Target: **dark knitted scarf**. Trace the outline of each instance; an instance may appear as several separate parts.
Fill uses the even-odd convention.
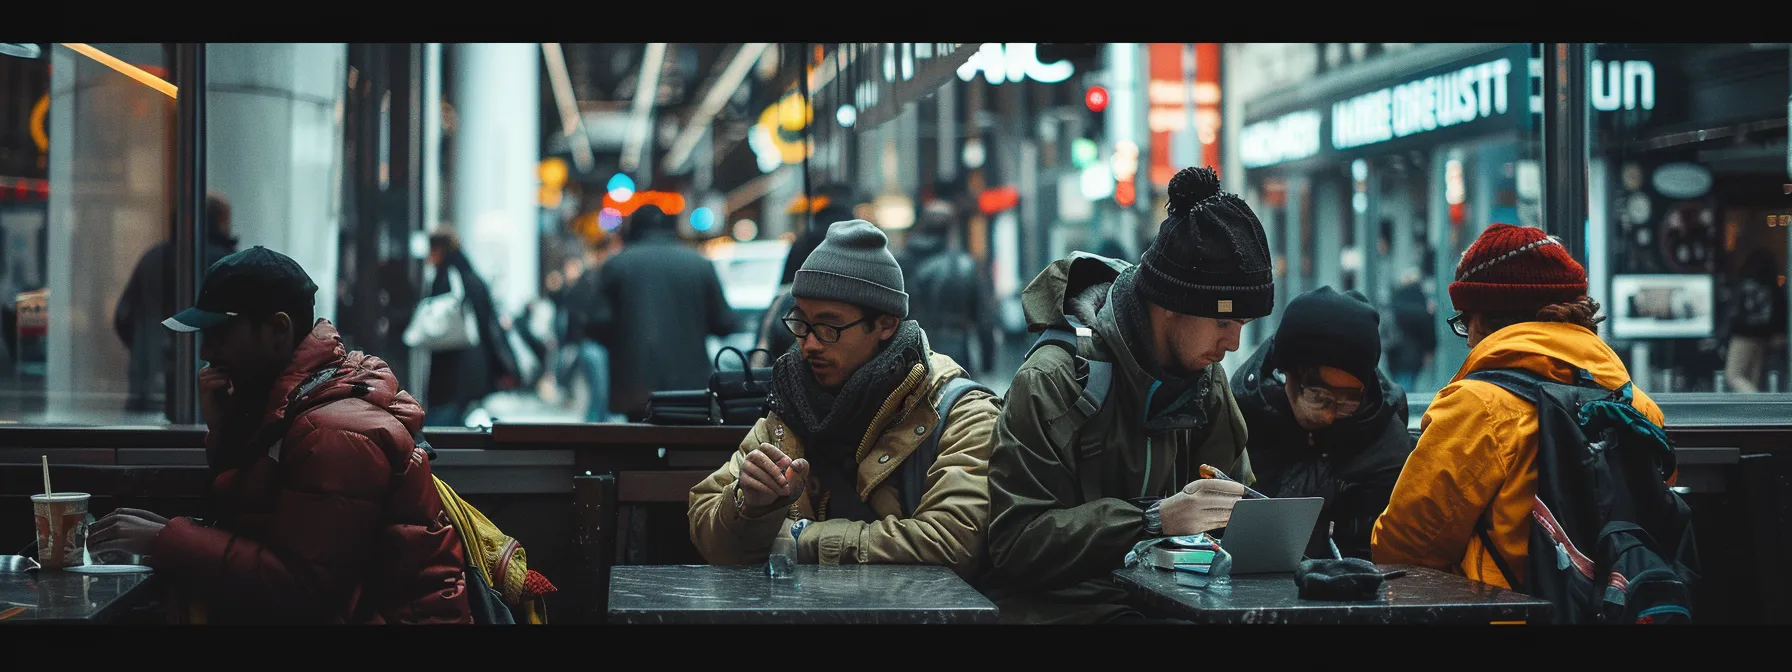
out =
[[[1211,391],[1213,373],[1217,367],[1211,366],[1196,375],[1180,375],[1168,368],[1158,365],[1152,356],[1150,317],[1145,303],[1136,290],[1137,266],[1125,271],[1116,279],[1110,294],[1112,307],[1119,330],[1135,360],[1146,374],[1161,384],[1151,398],[1145,425],[1147,429],[1155,431],[1160,428],[1203,428],[1210,422],[1206,401]]]
[[[881,405],[906,377],[914,365],[926,361],[925,336],[916,321],[904,321],[879,354],[863,365],[836,392],[823,388],[803,360],[798,342],[774,363],[772,401],[773,410],[811,450],[841,445],[856,448]]]

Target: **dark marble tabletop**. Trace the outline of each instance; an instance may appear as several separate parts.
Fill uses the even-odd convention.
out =
[[[0,624],[31,623],[111,623],[127,610],[150,599],[154,592],[151,573],[107,574],[84,574],[60,570],[34,570],[27,571],[0,571]]]
[[[940,566],[892,565],[797,566],[793,579],[771,579],[763,566],[622,565],[611,568],[609,607],[610,621],[620,623],[690,623],[867,624],[982,623],[995,621],[997,607],[950,570]]]
[[[1115,579],[1141,602],[1139,606],[1149,615],[1188,620],[1200,623],[1275,623],[1308,624],[1345,623],[1421,624],[1440,623],[1547,622],[1552,606],[1543,600],[1432,569],[1397,565],[1382,565],[1383,571],[1406,570],[1406,576],[1386,580],[1377,600],[1349,602],[1301,600],[1292,573],[1232,576],[1226,585],[1195,587],[1187,574],[1140,566],[1114,572]]]

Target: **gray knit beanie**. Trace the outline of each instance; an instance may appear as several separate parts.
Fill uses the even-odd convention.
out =
[[[900,318],[907,318],[908,301],[901,269],[888,248],[886,235],[873,224],[863,219],[831,223],[824,240],[803,263],[792,285],[791,294],[798,298],[841,301]]]

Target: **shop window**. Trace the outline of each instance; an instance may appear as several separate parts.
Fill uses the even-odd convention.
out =
[[[1382,51],[1376,58],[1392,73],[1375,81],[1334,84],[1350,67],[1313,76],[1302,88],[1327,92],[1319,99],[1282,96],[1283,108],[1246,103],[1249,116],[1241,122],[1240,163],[1245,167],[1247,183],[1264,195],[1259,214],[1269,229],[1272,248],[1283,253],[1276,282],[1296,293],[1326,285],[1363,292],[1383,313],[1383,370],[1422,404],[1455,374],[1468,351],[1450,331],[1445,321],[1453,314],[1446,289],[1462,252],[1490,222],[1538,225],[1540,218],[1540,181],[1534,180],[1541,139],[1529,106],[1531,44],[1429,44]],[[1285,184],[1286,198],[1269,198]],[[1256,73],[1233,71],[1234,78],[1254,77]]]
[[[1792,390],[1787,341],[1788,216],[1792,211],[1792,158],[1787,145],[1789,54],[1786,44],[1606,44],[1593,46],[1589,79],[1589,256],[1606,260],[1591,264],[1595,291],[1609,318],[1601,330],[1641,386],[1652,392],[1784,393]]]
[[[168,44],[35,44],[0,52],[0,167],[0,327],[0,423],[165,424],[171,342],[159,324],[173,304],[168,238],[171,230],[175,111]]]

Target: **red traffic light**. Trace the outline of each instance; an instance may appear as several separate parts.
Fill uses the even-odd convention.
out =
[[[1117,204],[1123,207],[1131,207],[1136,201],[1137,192],[1134,180],[1130,179],[1126,179],[1118,182],[1114,196]]]
[[[1018,206],[1018,190],[1013,186],[1004,186],[984,190],[978,197],[980,211],[988,216]]]
[[[1101,112],[1105,110],[1109,103],[1110,98],[1107,90],[1101,86],[1092,86],[1087,91],[1085,95],[1085,102],[1087,107],[1094,112]]]

